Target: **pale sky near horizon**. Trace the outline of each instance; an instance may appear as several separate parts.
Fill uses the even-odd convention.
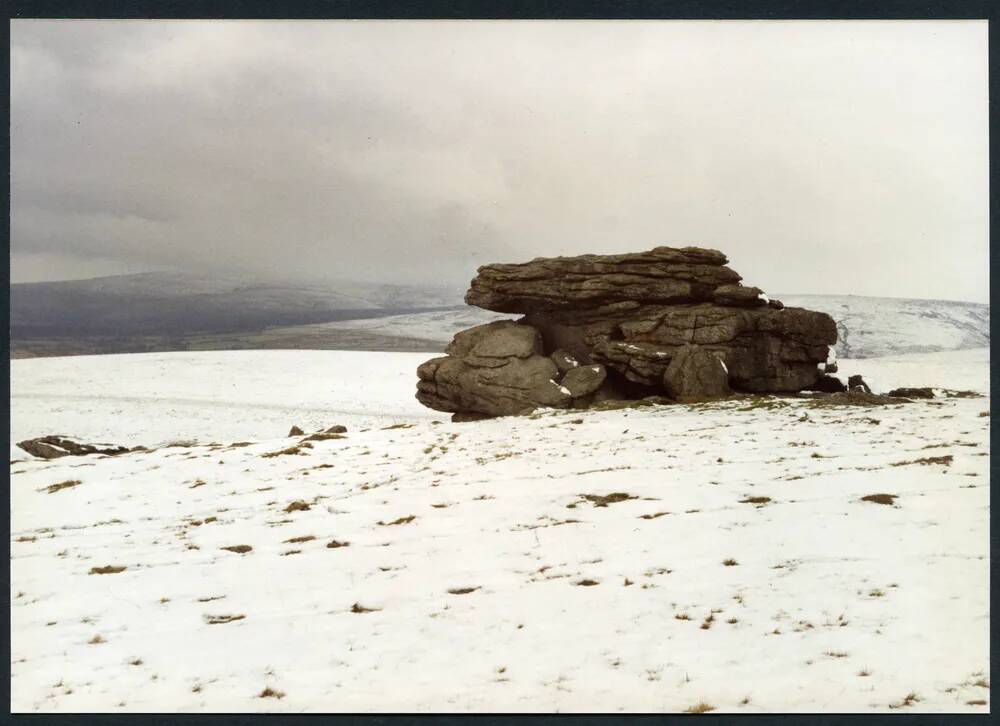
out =
[[[13,21],[11,27],[11,281],[89,277],[159,269],[300,279],[334,278],[464,287],[479,264],[545,256],[636,251],[659,245],[712,247],[725,252],[746,283],[779,292],[921,297],[987,302],[989,285],[987,25],[985,21],[518,21]]]

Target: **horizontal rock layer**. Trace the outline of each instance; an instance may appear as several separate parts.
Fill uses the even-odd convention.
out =
[[[740,276],[725,265],[727,258],[721,252],[693,247],[680,248],[659,247],[647,252],[612,255],[586,255],[575,257],[540,258],[521,264],[493,264],[480,267],[465,297],[468,304],[499,312],[524,313],[535,311],[598,306],[617,301],[640,301],[650,303],[681,303],[716,302],[720,304],[757,306],[764,303],[756,297],[760,290],[746,291],[739,286]]]
[[[417,399],[431,408],[465,414],[507,415],[544,407],[586,407],[602,401],[666,394],[676,401],[693,401],[727,395],[730,390],[764,393],[795,392],[821,384],[819,365],[825,362],[837,336],[835,323],[827,314],[796,308],[786,308],[778,301],[769,301],[758,288],[740,285],[740,276],[727,267],[724,254],[710,249],[659,247],[644,253],[537,259],[527,263],[481,266],[466,296],[466,302],[492,310],[525,314],[520,320],[495,322],[458,333],[444,355],[420,365]]]

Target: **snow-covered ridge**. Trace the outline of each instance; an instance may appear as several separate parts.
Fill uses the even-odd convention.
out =
[[[950,301],[847,296],[811,295],[778,295],[787,306],[806,308],[828,313],[837,322],[838,334],[837,353],[844,358],[866,358],[909,353],[919,353],[987,347],[990,341],[990,312],[989,305]]]
[[[843,358],[865,358],[890,355],[988,347],[989,343],[989,305],[931,300],[918,300],[853,296],[799,295],[775,295],[788,307],[802,307],[830,314],[837,323],[839,340],[836,349]],[[446,344],[457,331],[473,325],[518,317],[470,307],[464,310],[421,313],[328,323],[323,326],[332,329],[362,329],[384,335],[427,339]]]

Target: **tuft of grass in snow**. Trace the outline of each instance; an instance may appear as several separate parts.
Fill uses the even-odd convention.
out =
[[[739,564],[735,559],[731,558],[728,558],[722,562],[723,565],[729,567],[733,566],[737,566]]]
[[[606,495],[584,494],[579,495],[584,499],[592,503],[594,507],[606,507],[611,504],[638,498],[634,495],[622,492],[615,492]]]
[[[471,593],[476,591],[481,588],[477,586],[475,587],[451,588],[446,591],[450,594],[457,595],[462,595]]]
[[[950,466],[953,461],[953,455],[942,455],[944,456],[917,458],[919,459],[901,461],[889,464],[892,466],[901,466],[914,464],[923,465],[939,465]]]
[[[861,501],[871,502],[873,503],[885,505],[893,505],[895,500],[899,496],[890,494],[879,493],[877,494],[872,494],[861,497]]]
[[[273,698],[280,699],[284,698],[286,694],[279,690],[273,689],[270,687],[265,687],[258,696],[258,698]]]
[[[296,511],[308,511],[311,509],[311,505],[301,500],[297,500],[290,503],[283,511],[289,513]]]
[[[55,493],[64,489],[75,487],[81,484],[81,480],[68,480],[50,485],[39,490],[51,494]]]
[[[303,453],[301,449],[308,448],[312,448],[311,444],[307,442],[303,442],[297,445],[273,452],[266,453],[261,455],[264,458],[274,458],[279,456],[292,455],[299,455]]]
[[[715,707],[705,702],[699,702],[699,703],[690,707],[685,709],[684,713],[695,714],[700,714],[710,712],[715,710]]]
[[[359,604],[360,603],[355,602],[351,607],[350,612],[358,614],[376,612],[380,610],[380,608],[368,608]]]
[[[909,692],[900,702],[893,704],[889,704],[889,709],[896,709],[908,707],[921,700],[917,694],[913,692]]]
[[[89,572],[89,574],[116,574],[126,570],[126,566],[115,566],[107,565],[109,566],[92,567]]]
[[[234,545],[230,546],[224,546],[220,549],[240,554],[244,554],[253,550],[252,546],[248,545]]]
[[[207,624],[224,624],[244,619],[246,616],[242,614],[238,614],[234,615],[205,615],[204,618]]]
[[[753,496],[740,500],[740,503],[747,503],[751,504],[760,505],[768,503],[773,500],[769,497],[765,496]]]
[[[386,522],[379,520],[376,524],[383,526],[390,526],[406,524],[411,522],[416,519],[416,515],[408,515],[410,516],[401,517],[397,519],[390,522]]]

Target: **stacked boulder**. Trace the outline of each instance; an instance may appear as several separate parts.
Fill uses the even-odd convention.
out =
[[[601,401],[666,396],[681,403],[727,396],[731,390],[760,393],[787,393],[822,387],[830,382],[821,371],[838,336],[834,320],[824,313],[785,307],[756,288],[740,285],[741,277],[727,266],[725,254],[712,249],[657,247],[649,252],[536,259],[523,264],[491,264],[480,268],[465,297],[466,302],[493,311],[522,314],[520,320],[498,321],[457,333],[443,356],[420,365],[417,399],[430,408],[462,415],[497,416],[525,413],[540,407],[585,408]]]

